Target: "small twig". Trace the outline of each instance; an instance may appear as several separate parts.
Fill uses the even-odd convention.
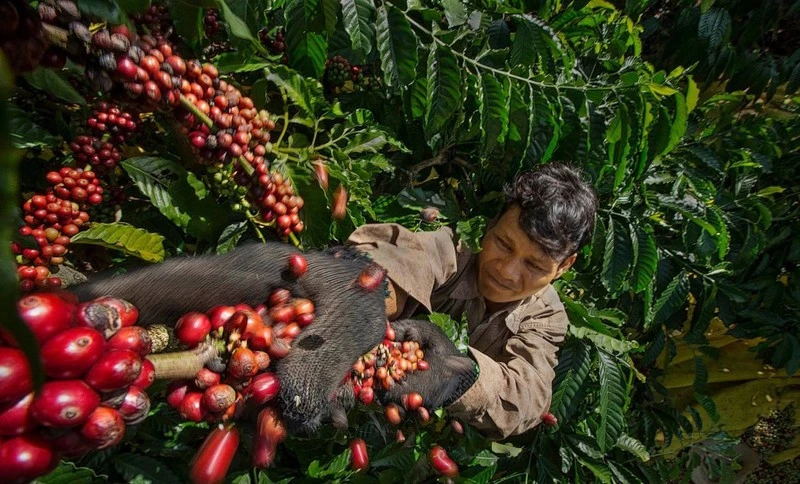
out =
[[[185,109],[189,111],[198,119],[202,122],[214,133],[218,130],[214,124],[213,120],[204,113],[197,108],[191,101],[182,95],[180,95],[179,102],[181,106]]]
[[[296,247],[302,250],[302,246],[299,240],[294,233],[295,232],[289,232],[289,237],[292,242],[295,246]]]

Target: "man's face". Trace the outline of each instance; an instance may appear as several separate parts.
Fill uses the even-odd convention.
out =
[[[505,212],[493,228],[489,230],[482,240],[482,249],[478,256],[478,288],[482,296],[491,303],[505,303],[523,299],[539,291],[558,277],[575,262],[576,253],[561,262],[554,260],[547,256],[542,247],[528,236],[519,225],[520,207],[515,205]]]

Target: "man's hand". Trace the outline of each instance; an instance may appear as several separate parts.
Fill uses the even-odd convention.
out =
[[[395,341],[418,341],[424,354],[424,358],[429,364],[429,369],[424,371],[418,370],[407,375],[405,382],[395,385],[387,391],[378,391],[378,397],[383,404],[391,402],[401,404],[403,396],[413,392],[419,393],[423,398],[423,405],[430,410],[450,405],[469,389],[477,379],[478,373],[475,361],[461,354],[450,339],[433,323],[421,320],[402,320],[391,323],[396,333]]]
[[[110,295],[127,300],[138,308],[143,325],[160,323],[172,326],[180,316],[190,311],[206,311],[217,305],[232,305],[243,303],[253,306],[263,303],[274,287],[288,288],[295,296],[313,299],[315,306],[315,319],[294,341],[288,355],[274,364],[282,386],[279,398],[287,428],[290,432],[307,433],[314,431],[324,421],[338,416],[339,423],[346,423],[346,412],[354,403],[354,396],[342,390],[341,381],[348,375],[354,361],[381,341],[385,332],[386,316],[385,292],[382,286],[372,292],[362,289],[356,282],[359,275],[369,263],[368,259],[349,250],[338,248],[304,254],[308,262],[307,273],[296,280],[287,273],[288,256],[299,251],[282,243],[243,245],[226,254],[169,259],[161,264],[145,267],[124,275],[94,278],[87,283],[69,288],[82,300]]]

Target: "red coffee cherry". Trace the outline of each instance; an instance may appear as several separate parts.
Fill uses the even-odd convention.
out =
[[[81,380],[62,380],[45,382],[35,399],[32,408],[32,415],[40,424],[51,427],[64,428],[80,425],[86,421],[100,402],[99,395]]]
[[[0,436],[14,436],[23,434],[35,428],[38,423],[32,416],[31,410],[34,399],[34,393],[30,393],[17,401],[0,406]]]
[[[155,366],[151,361],[147,359],[142,359],[142,367],[139,375],[132,383],[132,385],[140,388],[145,389],[149,387],[154,383],[155,379]]]
[[[128,350],[111,350],[104,354],[89,370],[83,379],[94,388],[99,391],[104,392],[109,392],[123,388],[133,383],[140,374],[142,366],[141,358],[135,352]]]
[[[307,261],[303,255],[299,254],[292,254],[289,258],[289,270],[294,278],[299,278],[305,274],[307,270]]]
[[[44,344],[49,338],[65,330],[71,326],[76,305],[53,293],[39,293],[22,297],[17,304],[17,309],[22,320],[30,328],[40,345]]]
[[[277,396],[280,390],[280,384],[276,374],[269,372],[265,372],[254,377],[250,385],[245,389],[245,397],[252,399],[259,405],[263,405]]]
[[[129,387],[122,404],[118,410],[124,421],[131,426],[142,422],[148,415],[150,408],[150,400],[148,394],[142,389],[135,385]]]
[[[125,423],[120,413],[116,410],[102,406],[95,409],[81,428],[82,435],[94,445],[98,449],[104,449],[116,445],[121,441],[125,434]]]
[[[58,456],[54,453],[50,441],[36,434],[25,434],[5,441],[0,446],[0,473],[3,477],[4,482],[16,483],[28,482],[51,471],[59,462]]]
[[[49,339],[41,349],[41,357],[46,375],[52,378],[62,379],[77,378],[81,376],[93,366],[105,352],[106,342],[102,334],[93,329],[84,327],[74,327],[66,330]]]
[[[145,328],[138,326],[129,326],[122,328],[113,336],[108,340],[108,349],[123,349],[132,351],[143,357],[150,353],[152,346],[152,342],[148,332]]]
[[[356,438],[350,441],[349,445],[351,453],[351,468],[357,471],[362,471],[368,468],[369,464],[369,459],[365,441],[359,438]]]
[[[182,342],[190,346],[195,346],[205,340],[206,336],[211,332],[211,321],[205,314],[198,312],[191,312],[182,316],[178,321],[174,329],[175,336]]]
[[[437,445],[432,447],[429,453],[429,460],[434,469],[440,474],[451,479],[456,477],[458,474],[458,466],[448,455],[445,449]]]

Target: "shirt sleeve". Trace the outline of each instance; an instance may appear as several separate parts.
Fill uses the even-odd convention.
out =
[[[502,356],[496,361],[470,346],[470,354],[477,363],[480,372],[476,383],[448,408],[449,412],[469,423],[489,438],[502,439],[523,433],[539,424],[543,413],[548,412],[551,401],[558,346],[564,339],[568,323],[565,309],[548,307],[549,311],[541,315],[523,320],[517,333],[506,341]]]
[[[395,289],[403,292],[425,307],[428,311],[432,311],[430,298],[434,291],[446,283],[457,271],[457,254],[452,231],[446,227],[436,231],[420,232],[412,232],[399,224],[368,224],[357,228],[350,236],[345,244],[370,255],[373,260],[384,268]]]

